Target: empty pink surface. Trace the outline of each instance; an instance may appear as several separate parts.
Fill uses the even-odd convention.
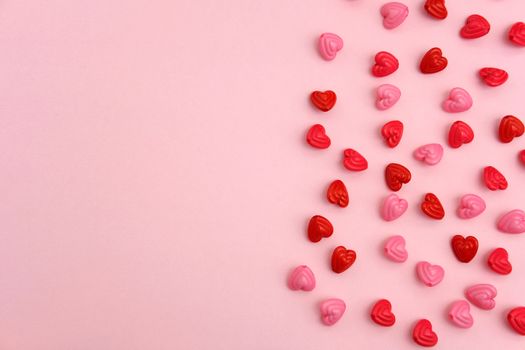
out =
[[[409,331],[417,319],[428,318],[439,336],[438,349],[523,349],[525,341],[505,324],[507,310],[525,303],[525,235],[500,234],[494,226],[499,215],[512,209],[525,209],[525,169],[517,160],[517,152],[525,147],[525,136],[505,145],[496,139],[499,118],[510,113],[525,120],[525,49],[509,45],[504,37],[511,23],[525,20],[525,3],[521,0],[448,0],[449,18],[439,22],[425,15],[421,0],[405,0],[411,11],[405,22],[394,30],[384,30],[379,9],[386,1],[360,0],[224,1],[96,0],[87,2],[64,0],[3,0],[0,5],[0,327],[1,350],[138,349],[364,349],[415,349]],[[498,288],[497,305],[491,312],[471,308],[475,326],[465,331],[447,322],[448,305],[462,296],[466,286],[489,282]],[[382,178],[385,164],[400,161],[412,171],[413,180],[398,193],[410,203],[407,213],[394,222],[384,222],[379,215],[381,200],[389,193]],[[426,143],[445,143],[448,127],[457,117],[469,123],[476,133],[474,142],[453,151],[446,145],[443,159],[437,166],[428,167],[413,158],[414,149]],[[448,243],[454,234],[476,235],[481,245],[478,255],[469,265],[457,262]],[[458,116],[443,112],[440,104],[453,86],[463,86],[473,96],[474,107]],[[292,267],[306,263],[316,275],[317,287],[308,293],[290,291],[285,284]],[[439,285],[430,289],[417,281],[413,265],[423,259],[442,265],[448,273]],[[487,201],[487,211],[472,220],[460,220],[455,214],[461,195],[475,192]],[[307,220],[316,213],[328,217],[336,227],[333,236],[314,245],[306,237]],[[491,32],[481,39],[465,41],[458,34],[467,16],[478,12],[491,22]],[[432,76],[418,73],[420,55],[436,45],[450,61],[447,69]],[[331,328],[320,323],[319,302],[331,297],[344,299],[348,308],[343,318]],[[388,330],[374,325],[368,315],[373,302],[382,297],[391,300],[397,322]],[[375,52],[390,51],[401,61],[399,71],[380,80],[369,73]],[[403,265],[390,262],[381,254],[385,238],[397,233],[405,236],[409,258]],[[344,47],[332,62],[323,61],[316,51],[317,39],[322,32],[335,32],[344,39]],[[330,270],[330,251],[340,244],[357,251],[358,259],[349,270],[338,276]],[[437,194],[447,211],[443,222],[432,221],[419,213],[418,204],[426,191]],[[514,270],[509,276],[499,276],[486,267],[487,253],[500,246],[508,250]],[[350,204],[345,210],[329,204],[324,198],[326,186],[337,177],[345,181],[350,193]],[[397,85],[403,93],[399,102],[386,112],[374,108],[376,87],[385,83]],[[378,129],[388,120],[402,119],[406,129],[401,143],[395,150],[385,147]],[[328,150],[315,150],[304,143],[304,132],[313,124],[322,122],[333,142]],[[308,98],[310,91],[332,89],[339,95],[334,110],[324,114],[311,108]],[[478,81],[477,70],[488,65],[507,69],[511,78],[501,87],[489,88]],[[482,185],[481,169],[490,164],[503,172],[510,183],[506,191],[491,192]],[[357,148],[370,163],[367,172],[349,173],[341,164],[343,149]]]

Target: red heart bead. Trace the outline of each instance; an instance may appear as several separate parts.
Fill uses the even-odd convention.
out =
[[[455,148],[459,148],[461,145],[470,143],[474,138],[474,133],[472,129],[471,129],[469,125],[461,121],[455,121],[451,126],[449,131],[448,140],[450,147]]]
[[[327,192],[327,198],[329,202],[337,205],[341,207],[346,207],[349,202],[349,198],[347,190],[345,184],[340,180],[335,180],[329,185]]]
[[[337,99],[336,95],[332,90],[328,90],[323,92],[321,91],[315,91],[311,93],[310,97],[311,101],[315,107],[324,112],[331,110],[335,104]]]
[[[381,299],[375,303],[371,311],[371,319],[379,325],[387,327],[393,326],[396,320],[395,316],[392,312],[391,307],[392,309],[391,303],[385,299]]]
[[[394,148],[400,143],[403,133],[404,127],[402,121],[395,120],[386,123],[381,129],[381,133],[383,137],[385,142],[390,148]]]
[[[490,67],[486,67],[479,70],[479,75],[486,85],[494,87],[501,85],[507,81],[508,77],[508,73],[504,70],[496,68]]]
[[[491,253],[488,258],[487,262],[489,267],[495,272],[499,274],[506,275],[512,273],[512,266],[508,259],[508,252],[503,248],[495,248]]]
[[[525,166],[525,150],[523,150],[519,152],[518,157],[521,163]]]
[[[402,185],[408,183],[411,179],[411,173],[407,168],[402,165],[395,163],[391,163],[386,166],[385,172],[385,179],[388,187],[393,191],[398,191],[401,189]]]
[[[466,238],[461,235],[455,235],[451,240],[451,244],[453,252],[457,259],[461,262],[467,263],[471,261],[475,256],[478,250],[478,241],[475,237],[471,236],[467,236]]]
[[[434,219],[440,220],[444,218],[445,214],[444,208],[438,198],[432,193],[427,193],[424,198],[424,200],[421,205],[421,210],[428,216]]]
[[[311,127],[307,133],[306,138],[307,143],[313,147],[321,149],[325,149],[329,147],[331,143],[330,138],[326,134],[325,128],[321,124],[316,124]]]
[[[488,189],[492,191],[500,190],[504,190],[508,187],[508,183],[505,177],[495,168],[491,166],[484,167],[483,176],[484,182]]]
[[[508,36],[509,40],[515,44],[521,46],[525,46],[525,23],[521,22],[516,22],[518,23],[513,24],[509,31]]]
[[[352,149],[345,149],[344,152],[343,164],[345,168],[351,171],[362,171],[367,169],[368,167],[368,163],[366,159],[358,152]]]
[[[377,53],[375,57],[375,63],[372,69],[372,74],[377,77],[383,77],[391,74],[397,70],[399,66],[399,63],[396,57],[391,54],[387,52],[382,51]]]
[[[519,137],[523,135],[525,131],[525,127],[521,120],[514,116],[509,115],[502,118],[500,122],[499,129],[499,138],[501,142],[506,143],[510,143],[515,137]]]
[[[438,340],[438,336],[432,329],[432,325],[429,320],[425,319],[420,319],[416,324],[414,328],[412,333],[413,339],[417,344],[426,347],[431,347],[437,344]]]
[[[442,55],[441,49],[437,48],[432,48],[424,55],[420,63],[420,68],[421,72],[427,74],[436,73],[445,69],[448,64],[448,60]]]
[[[329,220],[324,217],[320,215],[316,215],[311,218],[309,222],[307,231],[309,240],[312,242],[319,242],[323,238],[330,237],[333,233],[333,226]]]
[[[433,17],[441,20],[446,18],[448,14],[448,12],[445,6],[445,0],[426,0],[424,7],[428,14],[429,14]]]
[[[525,307],[517,307],[513,309],[507,314],[507,319],[509,324],[517,333],[521,335],[525,335]]]
[[[332,270],[337,273],[341,273],[348,269],[351,265],[352,266],[356,259],[356,252],[352,250],[348,250],[343,246],[339,246],[333,250],[331,262]]]
[[[460,34],[463,38],[470,39],[478,38],[487,34],[490,30],[490,24],[485,18],[480,15],[475,14],[468,17],[464,26],[461,30]]]

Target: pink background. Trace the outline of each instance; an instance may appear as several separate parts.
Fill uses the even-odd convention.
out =
[[[440,338],[438,349],[524,349],[525,339],[512,332],[505,323],[506,310],[525,303],[525,237],[498,233],[494,221],[503,211],[525,207],[525,168],[518,164],[516,153],[525,147],[525,137],[504,145],[495,138],[499,118],[510,113],[525,119],[525,49],[510,46],[504,38],[510,24],[525,19],[525,3],[521,0],[448,0],[449,17],[444,21],[431,20],[423,11],[421,0],[404,0],[412,11],[404,24],[391,32],[382,28],[379,7],[387,1],[357,0],[224,1],[210,0],[92,0],[3,0],[0,5],[0,348],[4,350],[129,349],[411,349],[410,327],[420,317],[431,319]],[[462,296],[466,285],[482,282],[494,283],[498,288],[497,307],[489,312],[472,307],[475,327],[463,331],[446,322],[447,305]],[[386,162],[401,162],[412,170],[414,180],[399,192],[411,205],[406,215],[391,224],[378,219],[379,203],[388,192],[382,176]],[[469,123],[477,133],[474,142],[455,151],[445,146],[444,160],[436,167],[424,167],[410,156],[415,147],[431,142],[444,143],[449,124],[459,118]],[[475,234],[481,243],[477,258],[468,265],[457,262],[448,246],[451,235]],[[317,276],[318,287],[310,293],[289,291],[285,286],[287,274],[297,264],[308,264]],[[439,107],[450,89],[457,86],[467,89],[475,99],[473,109],[460,115],[447,115]],[[340,297],[348,303],[348,311],[337,325],[327,328],[319,322],[318,303],[326,297]],[[473,192],[485,198],[489,207],[481,217],[462,222],[454,213],[460,195]],[[489,36],[466,42],[457,34],[465,18],[474,12],[487,16],[493,27]],[[334,62],[322,61],[315,50],[316,37],[326,30],[340,34],[346,45]],[[390,330],[378,327],[367,317],[372,302],[382,297],[392,300],[398,321]],[[433,288],[424,287],[415,279],[414,264],[423,258],[446,268],[445,281]],[[439,74],[424,76],[416,70],[421,55],[432,46],[442,47],[450,66]],[[336,231],[331,238],[314,245],[304,237],[307,220],[318,213],[333,221]],[[379,252],[385,237],[402,233],[407,240],[409,259],[405,264],[390,263]],[[387,78],[378,79],[368,74],[373,55],[383,49],[397,55],[401,69]],[[358,251],[357,264],[340,276],[329,270],[330,251],[341,243]],[[400,87],[404,96],[393,109],[381,112],[373,108],[375,86],[388,82]],[[499,245],[508,249],[515,269],[510,276],[498,276],[485,266],[486,253]],[[422,216],[416,207],[425,191],[437,193],[448,212],[444,222],[434,222]],[[346,210],[329,205],[324,198],[325,187],[336,177],[346,181],[352,202]],[[406,126],[404,139],[396,149],[385,148],[377,130],[390,119],[401,119]],[[506,175],[511,187],[495,194],[482,187],[479,171],[486,165],[494,165]],[[335,108],[325,115],[310,108],[307,94],[316,89],[334,89],[340,98]],[[314,150],[304,143],[304,133],[312,123],[324,123],[333,143],[327,151]],[[495,90],[482,85],[475,74],[483,65],[507,68],[511,79]],[[369,160],[370,168],[364,173],[347,173],[340,163],[343,148],[358,148]]]

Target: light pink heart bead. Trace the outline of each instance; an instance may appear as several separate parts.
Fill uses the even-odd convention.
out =
[[[466,194],[461,198],[459,206],[457,212],[458,216],[463,219],[468,219],[473,218],[479,215],[486,209],[486,205],[484,200],[480,197],[476,195],[472,194]]]
[[[396,194],[391,194],[385,198],[381,212],[382,218],[386,221],[392,221],[398,218],[405,213],[408,207],[408,202],[404,199],[399,198]]]
[[[451,304],[448,315],[451,322],[457,326],[461,328],[468,328],[472,327],[473,323],[473,318],[470,312],[470,306],[468,302],[464,300],[458,300]]]
[[[389,84],[383,84],[378,87],[376,91],[376,97],[377,95],[376,103],[376,107],[380,110],[384,110],[388,109],[394,105],[400,99],[401,93],[400,89],[393,85]]]
[[[498,221],[497,226],[499,230],[503,232],[508,233],[516,234],[525,232],[525,212],[519,209],[515,209],[503,215]]]
[[[416,264],[416,272],[418,277],[421,282],[427,286],[432,287],[440,283],[444,277],[444,270],[441,266],[437,265],[433,265],[425,261],[423,261]]]
[[[336,323],[343,315],[346,309],[346,305],[344,301],[336,298],[331,298],[333,299],[328,299],[322,302],[320,306],[321,316],[322,321],[325,325],[330,326]]]
[[[397,27],[404,22],[409,13],[408,7],[402,3],[396,2],[389,2],[381,7],[380,12],[383,17],[383,26],[387,29],[392,29]]]
[[[465,291],[465,295],[468,300],[474,305],[480,308],[485,310],[489,310],[494,308],[496,303],[494,299],[497,295],[497,290],[493,285],[489,284],[477,284],[470,287]]]
[[[335,34],[331,33],[323,33],[320,37],[318,46],[319,52],[323,59],[328,60],[328,61],[333,60],[336,56],[338,51],[340,51],[343,47],[343,42],[342,38]]]
[[[428,144],[421,146],[414,151],[414,157],[418,160],[423,162],[429,165],[434,165],[438,164],[441,160],[444,152],[443,148],[440,144],[434,143],[432,144]]]
[[[389,238],[386,242],[384,248],[384,253],[386,257],[392,261],[400,263],[406,261],[408,257],[408,253],[405,246],[406,244],[405,240],[401,235],[396,235]]]
[[[315,276],[309,267],[305,265],[297,266],[290,275],[288,281],[288,285],[290,289],[295,290],[311,291],[315,288],[316,284]]]
[[[448,99],[443,102],[443,108],[446,112],[453,113],[457,113],[466,111],[472,107],[473,101],[469,93],[465,90],[457,87],[458,88],[454,88],[450,91]]]

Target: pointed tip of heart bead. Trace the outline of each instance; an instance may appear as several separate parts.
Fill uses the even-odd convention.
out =
[[[448,315],[449,319],[452,323],[458,327],[463,328],[471,328],[474,322],[471,314],[470,313],[470,306],[468,302],[464,300],[459,300],[452,303],[449,309]]]
[[[515,209],[501,216],[497,223],[497,227],[501,232],[515,234],[525,233],[525,213],[523,210]]]
[[[319,52],[322,58],[328,61],[330,61],[334,59],[339,51],[343,48],[343,39],[336,34],[332,33],[324,33],[320,36],[318,46]]]
[[[397,27],[402,24],[405,20],[409,13],[409,9],[405,4],[398,2],[390,2],[383,5],[380,10],[380,13],[383,17],[383,26],[387,29],[393,29]]]
[[[445,111],[449,113],[458,113],[463,112],[468,110],[472,107],[473,103],[472,97],[470,95],[466,90],[462,88],[456,87],[451,90],[447,99],[443,102],[442,106]]]
[[[322,323],[328,326],[332,326],[333,325],[340,320],[344,313],[346,309],[346,305],[344,301],[340,299],[336,298],[333,298],[322,301],[320,305],[321,319]]]
[[[311,291],[315,288],[316,284],[315,276],[309,267],[305,265],[302,265],[295,268],[290,275],[288,281],[288,285],[290,289],[295,291],[300,290],[307,291]]]

